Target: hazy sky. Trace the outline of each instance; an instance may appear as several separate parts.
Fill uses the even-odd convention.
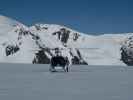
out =
[[[30,25],[40,22],[43,23],[49,23],[65,25],[69,27],[73,28],[81,32],[90,33],[110,33],[129,32],[133,32],[133,0],[0,0],[0,14],[16,19],[25,24]]]

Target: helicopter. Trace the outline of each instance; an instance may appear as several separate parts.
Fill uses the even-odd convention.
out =
[[[46,51],[50,53],[50,55],[51,55],[50,60],[48,64],[50,63],[49,67],[49,71],[52,72],[57,72],[56,68],[58,67],[62,68],[64,72],[69,72],[70,71],[70,67],[72,62],[71,63],[70,58],[69,60],[67,56],[63,56],[61,51],[64,50],[68,49],[66,50],[70,49],[68,50],[75,49],[88,49],[86,50],[90,49],[88,50],[94,50],[98,48],[60,48],[58,47],[54,48],[50,48],[44,47],[46,48],[41,48],[42,52]],[[50,50],[54,51],[54,54],[53,54],[48,51]],[[40,50],[35,50],[38,51]]]
[[[57,72],[56,67],[58,67],[62,68],[64,72],[68,72],[69,70],[69,68],[71,64],[69,60],[71,59],[68,59],[67,55],[65,55],[63,56],[61,51],[65,49],[66,48],[57,48],[59,47],[55,48],[49,48],[45,47],[47,48],[42,48],[34,50],[31,51],[37,51],[36,55],[32,63],[35,64],[45,64],[45,60],[47,59],[46,64],[50,64],[49,69],[50,72]],[[50,58],[47,58],[45,54],[45,52],[49,53],[50,54]],[[52,54],[50,51],[50,50],[53,52]]]
[[[51,72],[55,72],[56,71],[55,68],[60,66],[60,68],[61,66],[64,71],[65,72],[69,72],[69,67],[70,63],[67,56],[65,57],[62,56],[60,50],[59,52],[59,48],[55,48],[55,56],[52,56],[51,60],[50,61],[50,66],[49,71]]]

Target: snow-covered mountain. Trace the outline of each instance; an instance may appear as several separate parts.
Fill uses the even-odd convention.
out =
[[[132,33],[118,34],[107,34],[95,36],[91,35],[84,34],[63,26],[52,24],[36,24],[30,27],[28,27],[25,25],[19,22],[4,16],[0,16],[0,62],[9,63],[49,63],[52,56],[55,55],[54,48],[59,48],[60,51],[63,56],[67,56],[68,57],[70,62],[74,64],[79,64],[100,65],[125,65],[123,61],[121,59],[121,50],[120,52],[121,47],[128,37],[132,36]]]

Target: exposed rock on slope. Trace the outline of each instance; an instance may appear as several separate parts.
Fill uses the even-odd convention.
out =
[[[133,36],[132,36],[128,38],[127,38],[123,44],[121,48],[121,60],[126,64],[130,66],[133,65]]]
[[[123,59],[132,54],[127,53],[127,47],[128,48],[130,48],[126,45],[122,46],[123,41],[126,41],[124,40],[132,34],[125,33],[127,34],[112,34],[95,36],[89,35],[84,34],[63,26],[52,24],[36,24],[30,27],[28,27],[24,25],[19,22],[3,16],[0,16],[0,62],[17,63],[23,63],[46,64],[50,62],[51,57],[55,55],[55,48],[59,48],[60,52],[61,52],[62,56],[66,57],[67,56],[69,60],[72,64],[79,64],[100,65],[126,65],[123,63],[127,63],[127,59],[123,61]],[[125,53],[126,51],[126,54],[120,51],[120,49],[124,50]],[[121,58],[121,54],[122,56],[122,60],[120,60]],[[130,41],[131,42],[132,38]]]

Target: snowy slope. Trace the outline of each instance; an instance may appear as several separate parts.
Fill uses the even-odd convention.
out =
[[[120,49],[122,44],[125,40],[128,37],[132,35],[131,33],[123,34],[112,34],[95,36],[89,35],[84,34],[63,26],[52,24],[36,24],[30,27],[28,27],[24,25],[17,21],[11,19],[4,16],[0,16],[0,62],[21,63],[49,63],[50,58],[54,55],[54,51],[53,48],[60,48],[60,50],[63,56],[67,56],[68,57],[70,62],[75,64],[79,64],[100,65],[124,65],[124,64],[121,60],[120,62],[121,54]],[[41,60],[39,59],[42,58]]]
[[[89,64],[96,64],[98,65],[105,64],[109,65],[107,64],[118,65],[123,63],[120,60],[120,50],[121,44],[124,39],[124,37],[120,35],[121,36],[116,36],[112,35],[108,36],[100,35],[102,36],[99,36],[91,38],[88,38],[84,41],[79,43],[84,43],[84,47],[83,48],[87,47],[88,48],[92,48],[90,49],[86,49],[81,51],[81,53],[86,59]]]
[[[0,62],[10,62],[8,63],[12,62],[27,63],[31,62],[31,60],[33,56],[31,56],[31,52],[28,52],[28,49],[33,48],[35,48],[36,44],[35,45],[29,34],[25,35],[23,33],[28,31],[28,27],[27,27],[20,23],[16,21],[3,16],[0,16],[0,27],[1,31],[0,32],[1,32],[0,37],[1,38],[0,43]],[[8,55],[7,57],[6,50],[7,47],[10,47],[11,55]],[[16,51],[12,50],[13,48],[17,47],[20,49]]]
[[[65,27],[64,26],[54,25],[43,24],[39,24],[40,29],[36,30],[35,26],[33,26],[32,25],[31,30],[35,32],[33,33],[38,33],[44,39],[43,42],[53,47],[58,45],[54,43],[60,42],[59,43],[58,46],[62,47],[60,45],[60,43],[64,44],[58,39],[58,37],[57,35],[54,40],[54,37],[51,35],[55,32],[56,32],[60,31],[63,28],[70,31],[70,34],[67,42],[66,45],[67,48],[72,48],[72,50],[73,54],[77,55],[76,52],[75,48],[79,50],[83,58],[88,64],[95,65],[114,65],[123,65],[122,61],[120,61],[120,57],[121,57],[120,53],[120,49],[121,45],[123,42],[130,34],[125,35],[119,34],[113,35],[115,34],[102,35],[96,36],[86,35]],[[79,38],[75,41],[73,40],[74,34],[74,33],[78,33],[79,34]],[[47,38],[47,39],[45,38],[46,36]],[[52,42],[51,40],[52,38]]]

